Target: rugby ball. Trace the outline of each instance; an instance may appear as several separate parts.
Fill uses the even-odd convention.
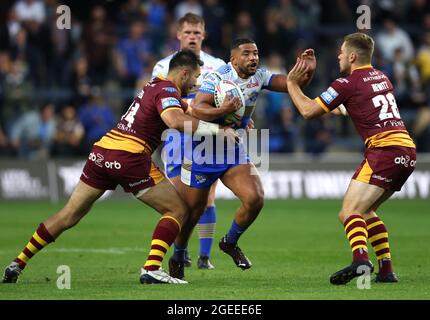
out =
[[[243,116],[245,112],[245,99],[242,91],[239,86],[232,82],[227,80],[221,80],[216,86],[214,95],[215,105],[218,109],[222,104],[227,94],[231,95],[235,97],[236,95],[241,101],[241,106],[239,109],[232,113],[225,115],[224,120],[225,124],[229,124],[241,121]]]

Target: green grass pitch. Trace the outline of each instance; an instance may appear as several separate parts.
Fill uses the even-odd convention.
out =
[[[144,285],[139,284],[139,268],[146,258],[153,229],[159,216],[149,208],[134,200],[124,201],[107,200],[96,204],[88,215],[74,228],[66,232],[54,243],[33,258],[23,274],[18,285],[0,284],[0,299],[178,299],[342,299],[430,299],[430,213],[428,200],[390,200],[378,211],[388,227],[395,270],[401,281],[397,284],[383,284],[371,283],[371,289],[359,290],[355,280],[345,286],[332,286],[328,280],[330,274],[347,265],[352,258],[341,224],[336,220],[341,201],[267,201],[261,215],[240,240],[240,245],[253,263],[253,268],[243,272],[235,266],[230,257],[219,251],[217,243],[229,227],[238,201],[217,201],[217,228],[212,257],[215,270],[198,270],[195,265],[198,254],[198,241],[196,231],[189,245],[194,267],[186,269],[186,278],[191,284],[182,286]],[[0,268],[6,266],[19,252],[28,241],[38,224],[62,206],[43,202],[2,202],[0,206]],[[62,264],[71,268],[71,289],[59,290],[57,286],[57,268]],[[163,266],[171,255],[169,250]],[[375,257],[371,249],[371,258],[375,263]]]

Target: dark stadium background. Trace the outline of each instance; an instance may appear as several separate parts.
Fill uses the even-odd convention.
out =
[[[188,1],[45,1],[45,18],[37,27],[17,21],[27,32],[27,36],[8,36],[8,16],[16,1],[7,0],[0,3],[0,49],[2,65],[0,72],[0,115],[3,134],[0,140],[0,156],[17,156],[46,159],[52,156],[83,156],[87,153],[92,143],[103,134],[103,128],[94,133],[85,123],[86,132],[79,146],[68,148],[51,139],[41,152],[29,155],[18,147],[10,147],[13,124],[26,113],[52,102],[58,119],[65,106],[72,105],[79,117],[91,101],[106,107],[104,127],[109,127],[128,106],[137,89],[149,78],[154,62],[177,49],[178,43],[172,35],[178,8]],[[396,98],[402,114],[421,152],[430,152],[429,82],[430,76],[430,14],[428,1],[331,1],[287,0],[279,1],[229,1],[207,0],[203,1],[190,1],[205,18],[208,35],[203,49],[225,60],[229,58],[229,44],[234,37],[243,36],[254,38],[259,46],[262,65],[274,71],[285,71],[291,67],[298,52],[309,47],[315,48],[318,60],[318,69],[312,83],[307,89],[308,95],[315,96],[324,90],[331,81],[338,77],[337,48],[343,36],[356,30],[357,8],[360,4],[370,4],[372,21],[370,34],[377,38],[383,36],[385,20],[392,19],[400,37],[408,37],[408,41],[399,41],[398,54],[385,50],[383,44],[377,42],[374,65],[387,73],[396,87]],[[361,152],[363,147],[349,119],[331,116],[306,122],[295,111],[287,95],[266,92],[260,99],[254,118],[257,128],[270,128],[270,151],[276,153],[308,153],[318,158],[329,152]],[[119,43],[128,36],[129,25],[137,20],[143,23],[142,47],[147,48],[141,61],[132,61],[136,67],[121,71],[116,62]],[[71,7],[72,29],[55,33],[56,8],[61,2]],[[95,6],[103,7],[107,18],[100,24],[100,31],[87,32],[94,21],[91,17]],[[13,80],[6,76],[12,67],[18,73]],[[106,37],[106,44],[97,45],[96,37]],[[137,2],[139,11],[126,9]],[[21,40],[21,49],[17,44]]]

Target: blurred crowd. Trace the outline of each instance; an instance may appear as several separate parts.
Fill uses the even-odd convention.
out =
[[[0,5],[0,156],[42,159],[53,157],[79,156],[87,153],[91,145],[113,126],[132,100],[136,92],[150,77],[155,62],[177,50],[179,46],[176,36],[176,21],[189,11],[205,17],[207,37],[203,44],[203,50],[228,62],[230,41],[237,37],[250,37],[256,41],[260,51],[260,64],[274,72],[286,73],[293,64],[299,52],[309,47],[315,48],[318,60],[318,68],[311,85],[306,89],[308,94],[316,96],[338,77],[337,50],[345,34],[356,31],[357,7],[364,4],[371,8],[371,29],[367,31],[376,39],[376,50],[373,65],[386,73],[394,84],[397,101],[402,115],[421,152],[430,152],[430,2],[423,0],[318,0],[241,0],[237,1],[217,0],[133,0],[115,1],[1,0]],[[348,118],[328,115],[318,120],[305,121],[300,118],[286,94],[265,92],[259,99],[254,119],[258,128],[270,128],[270,151],[283,153],[304,152],[317,156],[333,151],[360,151],[363,147]],[[71,29],[59,29],[57,7],[64,4],[71,8]]]

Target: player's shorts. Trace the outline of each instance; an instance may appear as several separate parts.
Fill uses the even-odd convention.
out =
[[[98,146],[93,146],[85,165],[80,179],[85,183],[95,188],[103,190],[115,190],[118,184],[122,186],[125,192],[136,193],[140,191],[153,186],[159,183],[165,178],[163,173],[159,169],[152,161],[151,154],[145,153],[131,153],[126,151],[105,149]]]
[[[235,150],[234,155],[230,157],[225,154],[224,159],[221,163],[217,163],[214,158],[212,164],[202,163],[200,165],[198,161],[188,162],[185,159],[181,169],[181,181],[186,185],[200,189],[210,187],[216,180],[221,178],[227,171],[239,165],[250,163],[250,159],[243,146],[240,144]]]
[[[363,161],[354,174],[353,179],[370,184],[378,186],[386,190],[395,191],[400,191],[405,182],[415,169],[416,163],[416,152],[415,148],[396,146],[388,146],[386,147],[370,148],[366,150]]]
[[[180,176],[181,172],[181,164],[166,164],[165,167],[165,172],[167,176],[167,177],[172,178],[179,176]]]
[[[185,139],[189,139],[188,135],[185,136],[181,131],[180,136],[180,141],[176,131],[176,133],[171,135],[169,130],[168,132],[166,140],[163,147],[165,154],[164,153],[165,161],[165,174],[168,176],[166,177],[173,178],[181,175],[181,165],[183,160],[184,154],[184,147]]]

